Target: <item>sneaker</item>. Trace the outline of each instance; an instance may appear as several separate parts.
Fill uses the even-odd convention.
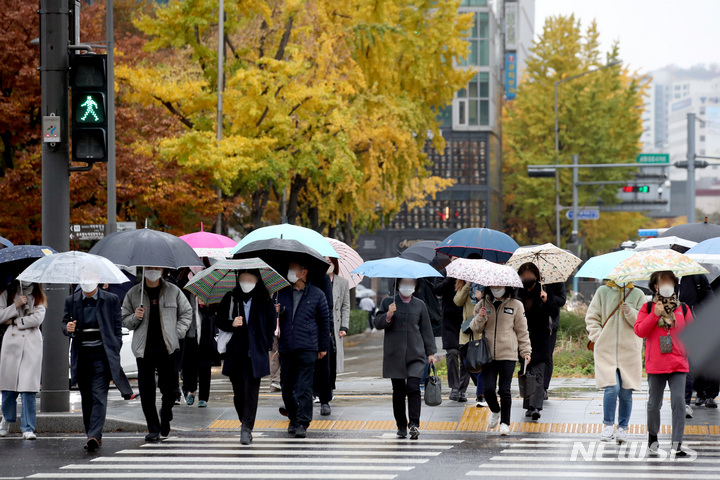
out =
[[[483,395],[478,395],[476,399],[476,407],[478,408],[487,407],[487,404],[485,400]]]
[[[415,425],[411,425],[409,429],[409,433],[411,441],[412,440],[417,440],[420,434],[419,428]]]
[[[407,429],[405,428],[398,428],[396,435],[398,439],[403,439],[407,438]]]
[[[283,417],[288,417],[288,413],[286,407],[282,406],[284,407],[279,407],[279,411],[280,415],[285,416]]]
[[[459,393],[457,389],[452,389],[450,394],[449,396],[449,400],[452,401],[458,401],[459,397]]]
[[[627,429],[622,427],[618,427],[616,432],[615,439],[617,443],[618,444],[622,444],[627,442]]]
[[[549,397],[548,394],[548,390],[544,390],[544,400],[546,400],[547,401]]]
[[[160,440],[160,435],[157,433],[148,433],[145,437],[145,442],[152,443],[158,443]]]
[[[252,433],[250,429],[242,429],[241,432],[241,444],[244,445],[250,445],[252,442]]]
[[[315,396],[313,402],[313,403],[317,404],[321,403],[320,400],[321,399],[317,396]]]
[[[201,400],[199,401],[198,402],[198,408],[206,408],[208,405],[207,401]]]
[[[308,428],[303,425],[299,425],[296,427],[295,438],[306,438],[307,436],[307,429]]]
[[[94,452],[99,448],[100,444],[99,440],[94,437],[92,437],[88,439],[86,444],[84,448],[90,453]]]
[[[657,435],[648,434],[648,453],[651,455],[658,455],[659,451],[659,444],[658,440]]]
[[[192,406],[194,403],[195,399],[195,395],[193,394],[188,394],[185,398],[186,404],[190,406]]]
[[[707,398],[705,402],[705,406],[708,408],[718,408],[718,406],[714,399],[715,398]]]
[[[35,433],[31,431],[27,431],[29,432],[23,432],[22,437],[23,440],[36,440],[36,438],[37,438]]]
[[[693,410],[692,408],[689,404],[685,406],[685,416],[688,420],[689,419],[693,418]]]
[[[492,429],[496,428],[500,420],[500,412],[492,412],[490,418],[488,426],[488,428]]]
[[[672,448],[670,454],[675,457],[687,457],[688,453],[682,449],[682,445],[679,441],[676,448]]]
[[[0,422],[0,437],[5,437],[8,435],[9,431],[9,423],[3,418]]]
[[[289,435],[294,436],[296,432],[297,428],[297,427],[293,422],[289,423],[287,431]]]
[[[174,405],[180,405],[182,396],[180,393],[178,393],[174,402]]]
[[[605,442],[609,442],[613,440],[615,435],[614,434],[614,426],[612,425],[605,425],[603,429],[601,437],[601,441]]]
[[[278,382],[271,382],[270,389],[271,392],[280,392],[281,390],[281,384]]]
[[[466,403],[467,401],[467,397],[465,393],[459,393],[458,396],[457,402],[460,403]]]
[[[695,405],[698,406],[702,406],[705,404],[706,400],[705,398],[700,395],[697,395],[696,398]]]
[[[505,436],[509,434],[510,433],[510,429],[509,425],[503,423],[503,424],[500,425],[500,427],[499,431],[500,435]]]
[[[539,420],[541,418],[541,414],[539,410],[535,409],[532,413],[531,418],[535,421]]]
[[[331,408],[329,404],[321,404],[321,407],[320,412],[321,416],[327,416],[331,415]]]
[[[532,408],[528,408],[525,413],[525,417],[531,417],[534,411],[534,409]]]

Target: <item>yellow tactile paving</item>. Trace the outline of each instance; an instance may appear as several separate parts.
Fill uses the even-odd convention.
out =
[[[423,421],[420,426],[422,430],[435,431],[487,432],[490,411],[486,408],[480,409],[473,407],[466,407],[459,422],[449,421],[445,422]],[[512,422],[510,426],[512,432],[537,433],[590,434],[600,434],[603,428],[602,424],[570,423]],[[355,421],[339,420],[314,420],[310,426],[311,430],[369,430],[394,431],[396,426],[394,421],[369,421],[359,420]],[[685,435],[720,435],[720,425],[685,425]],[[286,429],[288,425],[288,420],[258,420],[254,427],[258,429]],[[237,429],[241,428],[241,422],[237,420],[216,420],[207,427],[211,429]],[[646,425],[638,424],[630,424],[627,433],[635,435],[643,435],[647,433]],[[671,434],[671,425],[662,425],[660,434]]]

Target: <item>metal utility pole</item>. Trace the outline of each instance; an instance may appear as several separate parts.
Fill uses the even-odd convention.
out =
[[[578,194],[579,172],[578,163],[578,156],[576,153],[573,157],[573,224],[571,237],[574,242],[577,242],[577,238],[579,233],[579,227]]]
[[[217,143],[219,149],[223,134],[223,87],[224,53],[224,0],[219,0],[218,25],[218,63],[217,86]],[[222,234],[222,210],[218,213],[215,225],[215,234]],[[222,200],[222,190],[218,186],[217,191],[219,204]]]
[[[687,223],[695,223],[696,219],[695,194],[696,194],[695,181],[695,161],[696,157],[695,152],[695,123],[696,117],[695,113],[687,113],[687,167],[688,171],[687,182],[687,206],[688,210],[687,215]]]
[[[107,220],[106,235],[113,233],[117,230],[117,225],[116,220],[117,214],[116,183],[115,112],[114,77],[114,30],[113,7],[113,0],[107,0],[106,5],[106,31],[107,53],[107,83],[108,87],[107,110],[107,135],[108,133],[107,150],[108,159],[107,166]]]
[[[58,143],[42,143],[42,243],[61,252],[69,251],[69,157],[68,120],[69,56],[68,52],[69,34],[69,0],[40,0],[40,76],[42,100],[41,111],[43,116],[55,116],[60,118],[60,139]],[[41,412],[63,412],[69,410],[68,349],[68,338],[62,334],[61,325],[65,299],[68,293],[68,285],[46,285],[45,290],[47,298],[47,310],[43,325],[44,340],[42,370]]]

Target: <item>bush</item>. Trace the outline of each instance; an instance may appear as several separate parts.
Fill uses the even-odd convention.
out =
[[[360,333],[365,332],[368,327],[368,312],[363,310],[353,309],[350,313],[349,327],[348,336]]]
[[[586,348],[588,340],[584,316],[565,310],[561,310],[557,341],[554,356],[554,376],[563,377],[594,376],[594,354]]]

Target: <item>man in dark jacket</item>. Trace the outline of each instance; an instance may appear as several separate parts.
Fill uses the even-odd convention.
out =
[[[326,357],[330,344],[330,314],[324,292],[308,282],[308,268],[295,262],[290,262],[287,277],[292,286],[281,291],[278,298],[280,312],[279,323],[280,334],[278,347],[281,366],[282,395],[289,420],[288,433],[298,438],[305,438],[313,413],[313,379],[315,360]]]
[[[687,304],[690,308],[694,317],[701,310],[703,306],[711,302],[714,297],[712,289],[706,275],[691,275],[680,278],[678,298],[680,302]],[[705,406],[711,408],[717,408],[717,404],[715,400],[719,393],[720,387],[720,381],[716,378],[711,378],[696,375],[692,364],[690,370],[686,377],[686,393],[685,395],[686,405],[686,417],[692,417],[692,409],[687,407],[690,406],[693,389],[697,392],[695,406]]]
[[[112,378],[117,383],[121,380],[120,352],[122,341],[122,330],[121,307],[117,296],[98,288],[97,282],[83,282],[81,286],[82,292],[77,292],[66,299],[62,326],[63,333],[72,338],[71,355],[71,383],[78,385],[80,391],[84,426],[87,437],[86,448],[90,453],[98,449],[102,441],[102,432],[106,417],[109,383]]]
[[[463,308],[455,305],[454,300],[456,279],[448,277],[444,268],[441,272],[444,277],[436,280],[433,287],[434,294],[441,297],[442,317],[442,331],[443,347],[446,352],[446,356],[448,383],[451,389],[450,401],[467,402],[466,391],[469,383],[470,375],[460,357],[459,333],[463,320]]]
[[[552,318],[552,328],[550,342],[550,352],[549,361],[546,363],[543,380],[544,384],[544,399],[547,400],[548,396],[549,385],[553,374],[554,365],[553,358],[554,351],[556,344],[560,318],[560,314],[558,309],[558,314]],[[562,282],[544,285],[544,287],[550,297],[559,310],[566,304],[566,285]]]

